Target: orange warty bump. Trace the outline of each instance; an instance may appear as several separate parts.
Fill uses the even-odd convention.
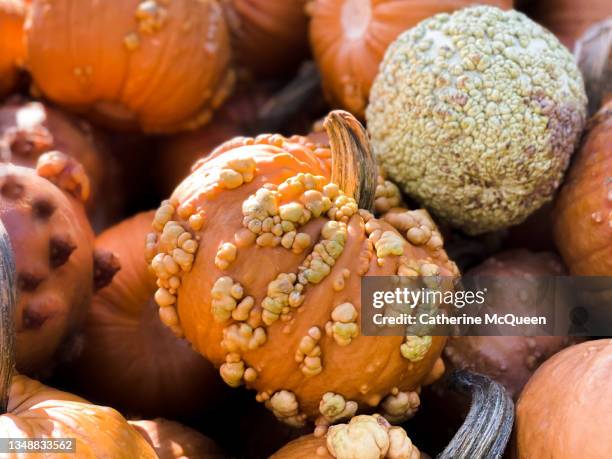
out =
[[[34,0],[26,32],[28,43],[28,66],[37,88],[43,95],[66,108],[82,113],[116,128],[133,129],[139,128],[146,132],[169,132],[196,127],[206,123],[231,90],[234,76],[230,68],[230,51],[229,36],[221,7],[216,0],[203,2],[191,0],[130,0],[118,2],[80,1],[75,5],[66,0]]]

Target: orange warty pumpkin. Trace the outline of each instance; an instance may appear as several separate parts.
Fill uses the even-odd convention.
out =
[[[162,415],[177,418],[196,414],[220,399],[225,388],[213,366],[191,348],[185,341],[177,339],[171,331],[161,323],[153,296],[156,289],[155,278],[149,271],[145,260],[143,239],[150,230],[153,211],[136,215],[107,230],[96,239],[96,248],[116,254],[121,268],[110,284],[94,295],[84,331],[84,345],[81,357],[70,365],[68,378],[78,391],[93,400],[111,404],[125,412],[141,416]]]
[[[36,170],[10,164],[0,164],[0,217],[7,230],[15,256],[18,279],[19,301],[15,315],[17,338],[17,368],[24,373],[47,373],[52,370],[54,357],[59,353],[71,353],[70,342],[85,317],[94,288],[103,286],[114,274],[113,258],[107,254],[93,251],[94,236],[86,217],[82,201],[87,198],[89,191],[88,179],[82,167],[74,160],[58,152],[48,152],[39,157]]]
[[[310,38],[312,50],[321,72],[323,80],[323,88],[330,103],[345,109],[362,118],[368,101],[370,89],[388,45],[395,40],[400,33],[414,26],[423,19],[441,12],[449,12],[473,4],[488,4],[504,8],[512,8],[512,0],[487,0],[483,1],[463,0],[440,0],[434,1],[412,0],[310,0],[308,10],[312,17],[310,24]]]
[[[486,375],[501,383],[512,397],[516,399],[524,386],[539,365],[551,356],[565,347],[576,342],[574,338],[558,336],[464,336],[450,338],[444,351],[449,370],[458,369],[467,370]],[[564,276],[566,272],[559,259],[555,254],[546,252],[535,253],[524,250],[516,250],[502,253],[488,259],[483,263],[467,272],[465,276],[496,276],[500,282],[490,286],[487,292],[487,303],[500,311],[513,311],[518,313],[531,298],[538,298],[540,284],[537,277],[552,276]],[[564,306],[569,311],[569,306],[558,300],[554,306],[560,312]]]
[[[310,459],[314,458],[327,459],[377,458],[384,459],[418,459],[422,457],[417,447],[413,445],[403,428],[399,427],[392,427],[384,417],[376,414],[372,415],[361,415],[353,418],[346,424],[341,424],[331,427],[325,436],[306,435],[291,442],[273,455],[270,459]]]
[[[612,276],[612,177],[610,173],[612,166],[612,102],[608,102],[589,123],[589,127],[582,146],[574,161],[556,202],[554,218],[554,231],[556,244],[566,264],[573,275],[594,276]]]
[[[594,340],[570,347],[555,355],[541,366],[527,384],[517,404],[515,426],[517,455],[518,459],[526,459],[547,457],[562,458],[578,457],[588,459],[604,459],[609,457],[612,450],[612,388],[610,382],[612,375],[612,340],[608,339]]]
[[[154,449],[159,459],[226,459],[227,457],[213,441],[200,433],[179,423],[158,418],[153,420],[132,421],[128,422],[141,434]]]
[[[395,419],[411,416],[418,405],[418,389],[438,358],[445,340],[441,337],[364,337],[359,333],[360,298],[358,294],[361,277],[374,275],[457,276],[456,265],[446,257],[441,236],[426,211],[399,210],[389,221],[377,220],[368,210],[359,211],[357,202],[372,209],[377,175],[362,126],[346,112],[333,112],[329,117],[332,151],[297,136],[263,135],[256,138],[236,138],[225,143],[201,161],[156,212],[146,250],[159,287],[155,295],[163,322],[220,368],[221,377],[231,386],[245,385],[258,391],[258,397],[278,418],[297,426],[317,417],[319,425],[325,425],[364,409],[382,405],[383,413]],[[354,182],[360,168],[360,182]]]
[[[121,202],[120,189],[117,185],[117,166],[113,161],[100,135],[86,122],[67,115],[56,109],[46,106],[39,102],[12,101],[0,107],[0,148],[4,154],[0,160],[27,167],[36,167],[37,159],[44,153],[51,151],[59,151],[74,158],[81,163],[90,180],[91,186],[91,196],[85,204],[94,228],[103,228],[110,220],[115,217]]]
[[[22,0],[0,0],[0,97],[3,97],[11,91],[17,82],[19,69],[23,62],[25,54],[25,47],[23,31],[23,25],[26,14],[26,7]]]
[[[226,16],[232,39],[232,44],[238,63],[242,65],[261,76],[276,76],[289,73],[295,69],[299,63],[308,54],[308,42],[307,19],[305,12],[305,0],[221,0]]]
[[[533,19],[554,33],[565,46],[572,50],[577,39],[593,24],[598,21],[605,19],[612,14],[612,4],[607,0],[538,0],[527,5],[526,12]]]
[[[118,2],[80,1],[75,6],[66,0],[34,0],[26,30],[28,45],[28,67],[38,88],[46,97],[67,108],[90,116],[114,127],[133,129],[139,127],[146,132],[168,132],[195,127],[206,123],[232,89],[233,73],[230,69],[229,36],[221,8],[217,1],[175,0],[168,2],[161,0],[129,0]]]

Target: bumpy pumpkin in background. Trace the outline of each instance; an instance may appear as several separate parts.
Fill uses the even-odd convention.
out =
[[[146,132],[171,132],[205,124],[232,89],[233,73],[229,67],[230,60],[229,37],[221,7],[216,0],[203,2],[195,0],[130,0],[118,2],[79,1],[76,6],[65,0],[33,0],[31,10],[31,17],[27,25],[28,53],[28,67],[37,86],[44,96],[65,107],[90,116],[114,127],[134,129],[139,127]]]
[[[587,28],[596,22],[605,19],[612,14],[612,4],[607,0],[540,0],[529,3],[525,11],[530,17],[551,31],[559,38],[561,42],[571,50],[573,48],[576,41]]]
[[[612,388],[610,382],[612,375],[612,340],[608,339],[592,340],[566,349],[552,357],[541,366],[527,384],[517,404],[516,419],[516,440],[517,458],[522,459],[546,457],[565,458],[604,459],[609,457],[612,449]]]
[[[371,86],[388,45],[396,39],[399,34],[412,27],[422,20],[437,13],[450,12],[475,3],[491,4],[503,8],[512,8],[512,0],[488,0],[484,1],[458,0],[426,1],[422,0],[309,0],[308,11],[311,16],[310,29],[310,38],[313,52],[323,76],[323,88],[330,103],[345,109],[362,118],[367,104]]]
[[[612,102],[608,102],[589,123],[589,129],[582,146],[570,170],[556,203],[554,218],[555,241],[560,252],[571,273],[575,275],[592,276],[612,276],[612,177],[611,173],[612,163]]]
[[[525,384],[540,364],[554,354],[576,341],[572,338],[559,336],[466,336],[450,338],[444,350],[448,370],[460,369],[473,371],[488,376],[504,385],[510,395],[516,399]],[[525,314],[530,314],[525,305],[533,303],[533,299],[538,298],[540,284],[546,277],[567,275],[565,270],[556,254],[543,252],[535,253],[524,250],[515,250],[496,255],[464,274],[469,277],[496,277],[496,284],[487,283],[488,287],[486,304],[502,314],[509,311],[519,314],[524,310]],[[549,298],[549,305],[538,303],[543,309],[555,307],[560,313],[564,307],[569,310],[569,305],[564,305],[558,298]]]
[[[231,387],[243,384],[258,391],[257,398],[288,424],[302,425],[308,417],[323,426],[381,403],[385,414],[396,419],[409,417],[416,410],[419,386],[431,370],[445,342],[443,337],[363,337],[359,331],[360,298],[358,293],[361,277],[374,275],[455,276],[458,270],[444,252],[442,238],[425,212],[402,210],[403,235],[388,222],[375,219],[368,211],[359,211],[355,198],[344,193],[337,183],[369,202],[376,182],[375,165],[366,163],[366,133],[348,113],[334,112],[330,117],[333,151],[310,143],[305,138],[270,135],[229,140],[201,161],[157,211],[153,223],[154,232],[147,237],[147,253],[159,287],[155,295],[162,319],[178,336],[183,336],[220,369],[221,376]],[[367,172],[357,186],[358,164]],[[349,145],[349,139],[360,139],[357,145]],[[331,168],[332,151],[337,157]]]
[[[470,234],[479,234],[518,224],[552,197],[560,183],[584,126],[586,102],[582,78],[572,56],[553,35],[520,13],[486,6],[466,8],[450,15],[441,14],[428,19],[401,35],[389,48],[373,86],[366,116],[374,151],[389,176],[409,195],[441,218]]]
[[[307,18],[305,12],[305,0],[221,0],[232,39],[232,48],[238,64],[244,66],[260,76],[272,76],[277,77],[283,74],[291,73],[308,53]]]
[[[86,122],[69,116],[57,110],[44,105],[39,102],[30,102],[12,101],[0,107],[0,160],[27,167],[35,167],[38,157],[44,153],[56,150],[74,158],[81,163],[90,180],[91,188],[91,196],[85,204],[94,228],[103,228],[116,216],[121,200],[119,193],[120,189],[117,185],[117,168],[100,135]]]
[[[23,29],[23,25],[26,14],[26,7],[23,1],[19,0],[0,0],[0,97],[3,97],[13,90],[18,80],[19,68],[23,63],[25,55],[25,47]]]
[[[154,449],[159,459],[226,459],[227,457],[212,440],[206,437],[200,433],[179,423],[162,419],[156,419],[152,420],[129,421],[130,425],[136,429],[151,445]]]
[[[100,252],[94,253],[93,233],[86,217],[83,202],[89,194],[89,181],[82,167],[75,160],[57,152],[49,152],[39,157],[36,170],[8,164],[0,164],[0,217],[8,232],[15,255],[18,277],[19,300],[15,319],[17,334],[17,369],[27,373],[47,373],[51,371],[57,353],[71,353],[70,339],[76,333],[85,317],[94,288],[103,286],[114,275],[112,255]]]
[[[124,412],[146,417],[160,415],[175,418],[184,418],[195,415],[222,398],[223,384],[213,366],[191,348],[187,342],[177,339],[171,331],[161,323],[153,296],[156,289],[155,278],[149,271],[145,260],[143,239],[150,230],[153,212],[147,212],[128,219],[102,233],[96,240],[96,248],[113,253],[118,257],[121,268],[109,285],[95,294],[85,323],[83,350],[80,358],[67,369],[71,387],[92,400],[110,404]]]
[[[353,418],[346,424],[335,425],[329,429],[325,436],[318,437],[313,435],[305,436],[291,442],[273,455],[270,459],[310,459],[314,458],[329,459],[352,459],[356,458],[397,459],[421,459],[421,454],[416,446],[414,446],[402,427],[392,427],[384,417],[375,414],[373,415],[361,415]]]

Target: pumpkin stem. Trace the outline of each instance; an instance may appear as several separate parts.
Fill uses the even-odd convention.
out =
[[[273,95],[258,111],[256,120],[252,125],[247,127],[249,134],[254,136],[263,132],[280,132],[294,116],[312,106],[312,102],[320,92],[321,77],[316,64],[312,61],[308,61],[302,64],[295,78]]]
[[[15,365],[15,337],[14,316],[16,305],[16,271],[12,247],[8,235],[2,222],[0,220],[0,410],[0,414],[5,414],[7,410],[9,392]]]
[[[334,110],[328,114],[324,122],[324,126],[328,135],[332,153],[332,174],[331,181],[336,184],[348,195],[354,197],[358,204],[359,208],[373,211],[378,174],[376,162],[372,153],[366,130],[356,118],[348,112],[340,110]]]
[[[465,371],[456,371],[451,377],[451,386],[463,392],[470,392],[472,397],[471,407],[463,424],[443,452],[438,455],[435,459],[477,459],[502,458],[511,433],[514,420],[514,404],[504,387],[486,376]]]

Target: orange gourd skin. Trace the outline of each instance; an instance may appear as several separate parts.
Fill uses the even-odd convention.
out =
[[[232,39],[232,48],[235,53],[238,63],[260,76],[276,76],[289,73],[295,69],[299,63],[308,53],[308,21],[305,12],[305,0],[221,0],[226,16]]]
[[[554,33],[565,46],[572,50],[577,39],[592,25],[597,22],[605,19],[612,14],[612,6],[608,0],[584,0],[580,1],[572,0],[541,0],[529,3],[526,7],[525,12],[533,19]]]
[[[46,106],[39,102],[29,102],[13,101],[0,107],[0,144],[10,153],[10,157],[4,159],[14,164],[27,167],[35,167],[40,154],[56,150],[74,158],[82,164],[91,182],[91,197],[85,204],[94,228],[102,228],[115,217],[121,202],[120,189],[117,185],[118,170],[99,134],[85,121],[71,117],[56,109]]]
[[[7,413],[0,415],[0,434],[2,438],[21,439],[57,439],[76,438],[77,457],[85,459],[130,459],[134,458],[153,459],[157,457],[153,449],[137,431],[113,408],[93,405],[80,397],[45,386],[39,382],[17,374],[13,379],[10,387]],[[67,453],[44,454],[44,458],[59,459],[67,456]],[[4,457],[19,459],[33,456],[24,453],[5,455]]]
[[[71,374],[69,378],[79,392],[93,400],[111,404],[125,412],[142,416],[162,415],[175,418],[195,415],[220,399],[225,388],[213,366],[192,349],[185,341],[177,339],[172,332],[160,322],[157,307],[153,299],[155,288],[155,278],[149,271],[145,261],[143,239],[150,229],[153,212],[144,212],[126,220],[102,233],[96,240],[96,248],[116,254],[122,267],[110,284],[95,294],[85,323],[83,350],[78,360],[72,363],[68,370]]]
[[[31,15],[26,28],[28,44],[28,66],[37,87],[43,95],[62,106],[87,115],[114,128],[141,129],[145,132],[172,132],[205,124],[232,89],[234,76],[230,68],[229,36],[221,8],[216,0],[204,2],[181,0],[169,2],[130,0],[118,2],[79,1],[76,6],[67,1],[34,0],[32,4]]]
[[[322,396],[328,392],[340,393],[345,400],[358,402],[360,408],[374,407],[396,387],[401,391],[415,391],[432,368],[445,342],[444,337],[433,337],[431,345],[421,360],[410,362],[400,354],[403,337],[354,337],[348,345],[340,346],[325,330],[335,306],[347,302],[352,303],[357,312],[361,309],[359,293],[361,276],[392,275],[397,273],[401,261],[399,256],[384,257],[379,263],[364,227],[364,217],[355,213],[348,221],[346,243],[329,274],[317,284],[310,283],[304,287],[304,301],[297,310],[267,326],[262,323],[262,302],[268,293],[269,284],[283,273],[295,273],[321,236],[321,230],[328,220],[325,216],[313,218],[296,230],[310,235],[310,244],[298,253],[281,246],[259,246],[243,225],[242,206],[246,199],[265,186],[273,186],[299,174],[321,175],[324,181],[330,180],[330,150],[315,145],[300,137],[284,138],[278,135],[262,135],[255,139],[236,138],[222,145],[195,166],[192,174],[181,183],[170,199],[157,213],[154,228],[171,227],[168,219],[178,222],[200,242],[192,264],[181,276],[176,301],[179,323],[170,316],[166,323],[217,366],[225,365],[228,352],[222,343],[226,327],[236,322],[232,320],[220,323],[211,309],[213,298],[211,291],[221,277],[227,276],[244,287],[244,296],[252,296],[255,302],[250,315],[254,323],[264,326],[267,337],[264,345],[239,353],[245,364],[257,372],[256,379],[247,382],[247,387],[258,390],[258,400],[265,401],[282,390],[292,392],[299,405],[298,420],[317,417]],[[302,340],[314,326],[319,327],[322,372],[306,377],[294,357]],[[442,275],[457,275],[456,268],[441,248],[434,251],[413,245],[402,239],[403,256],[417,264],[427,261],[437,265]],[[255,168],[253,179],[234,189],[225,189],[219,174],[236,160],[250,162]],[[235,244],[237,249],[236,259],[223,268],[216,259],[220,245],[227,242]],[[148,244],[152,244],[149,259],[161,254],[160,233],[149,235]],[[390,224],[372,219],[369,228],[379,227],[401,237]],[[178,211],[162,219],[162,214],[174,204]],[[201,228],[194,230],[191,223],[202,223]],[[285,195],[290,201],[298,196]]]
[[[287,444],[280,450],[271,456],[271,459],[311,459],[315,458],[319,459],[334,459],[327,449],[325,437],[316,437],[313,435],[305,435]]]
[[[159,418],[154,420],[132,421],[128,422],[152,445],[159,459],[227,459],[227,457],[213,441],[195,430],[178,423]]]
[[[470,370],[488,376],[504,385],[510,395],[517,399],[523,387],[539,365],[551,356],[565,347],[576,342],[576,338],[557,336],[464,336],[450,338],[444,350],[448,369]],[[491,305],[495,304],[507,311],[512,310],[518,314],[521,310],[521,304],[526,304],[524,298],[538,298],[538,283],[535,279],[551,276],[562,276],[567,274],[556,254],[545,252],[536,253],[525,250],[515,250],[501,253],[490,258],[480,265],[467,272],[465,276],[496,276],[500,281],[498,287],[487,289],[487,303]],[[569,309],[568,305],[560,301],[554,306],[560,310],[564,307]]]
[[[612,386],[609,381],[612,376],[612,339],[601,339],[594,341],[589,341],[570,347],[555,355],[541,366],[527,384],[518,402],[516,410],[516,446],[518,459],[526,459],[546,457],[563,458],[578,457],[588,459],[604,459],[609,457],[612,449]]]
[[[612,177],[610,173],[612,169],[612,103],[607,103],[591,121],[582,146],[574,161],[556,202],[554,216],[554,233],[557,246],[572,275],[595,276],[612,276]]]
[[[430,16],[443,12],[450,12],[474,4],[488,4],[507,9],[512,7],[512,0],[489,0],[485,1],[453,0],[425,1],[421,0],[311,0],[307,9],[311,13],[310,38],[312,50],[322,75],[324,91],[328,100],[333,106],[343,108],[363,119],[369,96],[371,86],[388,45],[396,39],[398,35]]]
[[[20,0],[0,0],[0,98],[8,94],[13,90],[17,82],[19,68],[23,62],[25,51],[23,32],[23,26],[26,14],[26,5]]]
[[[94,236],[81,202],[38,174],[36,170],[8,164],[0,164],[0,217],[8,232],[15,255],[18,284],[18,303],[15,317],[16,337],[16,360],[19,371],[29,374],[46,374],[53,368],[52,361],[61,351],[70,352],[69,343],[84,319],[93,292],[94,266]]]

